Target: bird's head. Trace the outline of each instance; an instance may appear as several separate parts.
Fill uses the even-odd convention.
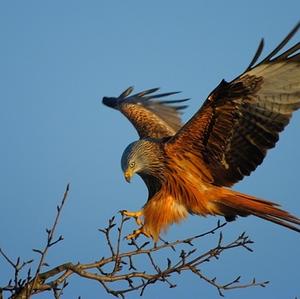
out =
[[[156,173],[162,166],[159,148],[158,144],[147,140],[139,140],[128,145],[124,151],[121,160],[121,165],[126,181],[129,182],[135,173],[140,174],[156,175]]]

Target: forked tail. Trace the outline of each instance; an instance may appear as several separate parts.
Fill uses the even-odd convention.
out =
[[[280,225],[288,228],[295,231],[300,232],[300,219],[297,217],[292,215],[288,212],[279,208],[279,205],[273,202],[268,201],[256,198],[252,196],[230,190],[224,190],[224,194],[220,198],[213,200],[216,209],[216,213],[224,216],[228,220],[234,220],[238,216],[244,216],[253,215]]]

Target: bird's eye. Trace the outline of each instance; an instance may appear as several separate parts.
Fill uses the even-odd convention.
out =
[[[129,165],[131,169],[132,168],[135,166],[135,162],[131,162]]]

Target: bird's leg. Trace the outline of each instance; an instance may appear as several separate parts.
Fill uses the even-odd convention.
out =
[[[146,232],[144,228],[142,219],[141,219],[143,216],[143,210],[135,211],[137,212],[132,212],[124,210],[124,211],[121,212],[123,216],[136,218],[135,219],[136,223],[140,226],[137,230],[134,230],[132,234],[127,235],[126,238],[128,240],[135,239],[142,234],[147,237],[150,238],[151,236],[150,234]]]
[[[149,238],[151,237],[151,235],[145,231],[143,226],[140,227],[140,228],[134,231],[133,232],[133,233],[126,236],[127,241],[128,240],[135,239],[141,235],[142,234]]]
[[[131,217],[135,218],[135,220],[137,224],[137,225],[141,226],[143,223],[141,219],[141,218],[143,215],[143,211],[141,210],[134,212],[132,212],[125,210],[121,212],[123,216]]]

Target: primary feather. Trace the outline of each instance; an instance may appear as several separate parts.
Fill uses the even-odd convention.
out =
[[[188,106],[184,105],[177,105],[188,100],[189,99],[167,100],[157,100],[179,93],[177,92],[171,92],[155,94],[160,88],[155,88],[143,91],[133,95],[129,95],[133,92],[133,87],[129,87],[118,97],[103,97],[103,103],[105,105],[118,110],[127,117],[134,126],[139,134],[140,138],[160,138],[172,136],[178,131],[182,124],[180,118],[181,111]]]
[[[288,36],[274,51],[258,64],[254,66],[252,61],[246,72],[229,83],[223,80],[219,85],[209,96],[205,103],[187,124],[169,141],[169,145],[180,151],[193,151],[199,160],[204,162],[212,175],[214,184],[222,186],[230,186],[252,172],[263,161],[268,149],[274,147],[279,138],[279,134],[289,122],[293,112],[300,107],[300,42],[280,55],[277,54],[299,28],[299,23]],[[259,58],[255,56],[255,62]]]

